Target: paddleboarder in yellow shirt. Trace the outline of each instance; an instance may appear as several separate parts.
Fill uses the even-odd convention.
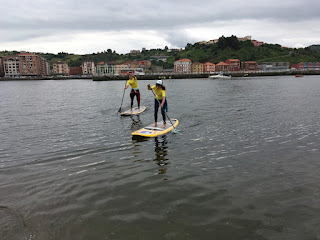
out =
[[[154,90],[156,96],[154,104],[154,116],[155,122],[153,126],[156,127],[157,125],[158,114],[159,104],[161,108],[162,119],[163,117],[163,123],[162,128],[165,128],[166,124],[166,118],[165,109],[167,109],[167,101],[165,95],[165,91],[166,89],[164,85],[162,80],[158,80],[154,86],[150,87],[150,84],[146,85],[148,86],[148,90]]]
[[[138,110],[140,110],[140,93],[138,87],[138,83],[137,79],[134,75],[133,73],[129,73],[129,79],[126,86],[125,87],[126,90],[129,86],[130,85],[132,89],[130,93],[131,102],[131,106],[130,110],[132,111],[133,101],[135,96],[136,96],[138,104]]]

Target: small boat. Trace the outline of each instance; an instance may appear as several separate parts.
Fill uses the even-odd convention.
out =
[[[211,79],[231,79],[231,76],[226,74],[220,73],[216,75],[212,75],[208,77]]]
[[[296,77],[303,77],[303,75],[301,75],[297,74],[297,75],[294,76]]]

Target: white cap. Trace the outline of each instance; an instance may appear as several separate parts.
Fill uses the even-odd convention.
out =
[[[162,80],[157,80],[156,84],[158,84],[162,85]]]

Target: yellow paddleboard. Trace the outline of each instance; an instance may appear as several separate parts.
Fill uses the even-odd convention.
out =
[[[154,127],[153,124],[150,125],[134,132],[131,134],[134,136],[151,137],[155,137],[166,133],[172,130],[178,125],[179,121],[176,119],[171,119],[172,124],[168,120],[164,129],[163,127],[162,129],[163,121],[159,122],[157,122],[157,127]],[[173,124],[173,126],[171,125]]]
[[[130,109],[126,111],[120,113],[120,115],[128,116],[131,115],[136,115],[141,113],[146,110],[146,107],[144,106],[140,106],[140,110],[139,111],[138,107],[136,107],[132,108],[132,112]]]

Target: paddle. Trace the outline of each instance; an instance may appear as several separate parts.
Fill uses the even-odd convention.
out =
[[[174,127],[174,125],[169,117],[166,112],[164,108],[164,112],[166,116],[169,120],[174,129],[174,133],[178,133],[177,129]],[[162,108],[161,105],[160,101],[157,99],[155,94],[152,88],[151,90],[155,98],[158,102],[161,108]]]
[[[124,94],[126,89],[124,88],[122,99],[120,109],[119,107],[118,113],[122,112],[121,111],[122,106],[124,97]],[[125,79],[125,85],[126,87],[126,82],[127,82]]]

